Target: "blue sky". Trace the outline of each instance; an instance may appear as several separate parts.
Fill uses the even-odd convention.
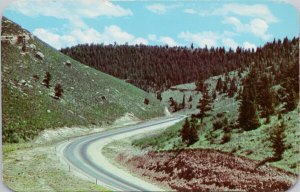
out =
[[[57,49],[82,43],[87,43],[122,44],[126,43],[131,44],[163,45],[167,44],[170,46],[190,46],[192,42],[195,47],[214,46],[223,46],[227,48],[231,47],[234,49],[238,46],[249,48],[254,48],[274,39],[282,39],[286,36],[290,38],[299,35],[299,23],[297,10],[291,5],[280,0],[266,1],[248,1],[246,0],[234,1],[123,1],[77,0],[16,0],[7,7],[4,13],[5,16],[14,21]]]

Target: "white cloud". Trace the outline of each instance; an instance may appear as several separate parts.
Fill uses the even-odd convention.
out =
[[[269,40],[272,36],[271,34],[267,34],[267,33],[269,26],[264,20],[260,19],[253,19],[250,23],[250,28],[251,32],[257,36],[258,36],[263,39],[265,40]]]
[[[184,9],[184,13],[193,14],[197,14],[197,11],[196,10],[191,8],[186,8],[188,9]]]
[[[157,40],[157,36],[154,34],[149,34],[148,37],[148,39],[152,41],[156,41]]]
[[[49,1],[45,2],[45,0],[15,0],[9,5],[8,9],[20,12],[21,14],[32,17],[45,16],[53,17],[60,19],[65,19],[69,20],[70,25],[78,27],[87,27],[87,25],[83,22],[82,18],[95,18],[101,16],[107,16],[116,17],[125,16],[129,16],[133,14],[130,10],[114,4],[108,1],[88,0],[79,0],[73,1],[65,0]]]
[[[164,44],[168,44],[167,45],[172,47],[180,45],[173,39],[173,38],[165,36],[161,36],[163,37],[160,37],[159,41]]]
[[[101,38],[103,43],[107,44],[112,43],[111,41],[113,40],[117,42],[118,43],[123,44],[127,42],[129,43],[130,42],[134,40],[134,36],[124,31],[119,27],[115,25],[111,25],[113,26],[105,27],[105,28]]]
[[[245,26],[242,24],[240,20],[235,17],[226,17],[223,21],[224,24],[230,24],[234,26],[236,31],[240,32],[245,30]]]
[[[189,43],[193,43],[198,46],[203,48],[203,47],[207,46],[209,48],[214,47],[223,46],[227,49],[231,48],[235,51],[238,46],[240,47],[249,48],[253,49],[252,48],[256,49],[256,45],[248,42],[244,42],[243,44],[240,44],[233,39],[233,36],[235,36],[235,34],[230,33],[226,31],[222,33],[219,33],[211,31],[207,31],[195,33],[192,33],[188,31],[186,32],[181,32],[178,36],[178,38],[180,38]]]
[[[147,45],[149,43],[148,40],[144,39],[145,38],[137,37],[139,38],[135,38],[132,42],[131,44],[136,45],[136,44],[140,44]]]
[[[261,4],[255,4],[249,5],[245,4],[233,3],[227,3],[220,7],[216,8],[217,7],[212,7],[208,9],[204,10],[205,9],[189,8],[185,9],[184,12],[190,14],[197,14],[201,16],[219,15],[230,16],[234,15],[241,16],[263,19],[269,23],[273,23],[278,22],[278,18],[275,17],[269,9],[267,5]]]
[[[179,4],[173,4],[169,5],[158,3],[156,4],[147,5],[146,8],[150,11],[156,14],[157,14],[161,15],[166,13],[167,11],[180,6]]]
[[[235,49],[239,46],[237,42],[234,40],[230,38],[225,38],[221,40],[223,41],[222,42],[224,46],[224,47],[228,48],[232,48],[233,50],[237,50]]]
[[[181,45],[172,38],[168,36],[159,36],[159,37],[155,34],[149,34],[148,37],[149,40],[155,42],[159,44],[166,45],[167,45],[171,47],[178,46],[179,46]]]
[[[119,44],[124,44],[126,43],[134,45],[137,44],[148,44],[148,42],[146,39],[139,37],[135,37],[134,35],[127,33],[129,32],[124,31],[119,27],[115,25],[112,25],[108,27],[105,27],[104,31],[100,35],[100,39],[98,40],[102,43],[107,44],[112,44],[115,42],[117,42]]]
[[[42,28],[37,28],[39,29],[35,29],[33,32],[34,35],[40,38],[47,43],[57,49],[58,49],[64,46],[68,46],[75,45],[77,42],[75,38],[73,36],[69,35],[59,35],[51,32],[47,30]]]
[[[123,44],[127,43],[132,45],[139,44],[148,44],[148,41],[146,39],[139,37],[135,37],[135,36],[124,31],[119,27],[115,25],[111,25],[104,28],[103,32],[99,32],[92,28],[85,29],[81,29],[77,28],[70,31],[65,34],[61,35],[42,28],[35,29],[33,33],[35,35],[50,45],[57,49],[68,46],[73,46],[78,44],[93,43],[114,44],[115,41],[118,44]]]
[[[206,47],[204,46],[210,47],[214,46],[214,47],[218,45],[218,40],[220,39],[220,35],[218,33],[210,31],[199,32],[197,33],[192,33],[188,31],[184,32],[181,32],[178,36],[178,38],[180,38],[190,43],[194,43],[199,46],[202,47]]]
[[[126,9],[118,5],[116,5],[109,1],[105,0],[100,1],[98,0],[77,0],[78,3],[80,3],[76,6],[75,7],[76,13],[83,16],[84,17],[90,18],[94,18],[100,16],[113,16],[117,17],[124,16],[128,16],[133,15],[132,11],[128,9]],[[74,4],[73,2],[72,5]]]
[[[228,17],[224,19],[223,23],[233,25],[236,31],[239,32],[251,33],[260,38],[264,40],[268,40],[273,36],[270,34],[268,34],[268,30],[269,26],[267,22],[261,19],[257,18],[251,20],[250,23],[246,24],[244,24],[238,19],[234,17]]]
[[[100,41],[102,36],[99,32],[92,28],[88,28],[90,29],[75,29],[68,34],[68,36],[72,36],[77,42],[77,44],[82,43],[95,43]]]
[[[75,14],[77,17],[94,18],[100,16],[125,16],[132,15],[131,10],[123,8],[108,1],[88,0],[79,0],[71,1],[67,0],[53,1],[47,1],[47,3],[43,0],[16,0],[11,3],[9,8],[18,11],[27,16],[49,16],[57,18],[63,18],[67,19],[72,18]]]
[[[257,46],[254,44],[248,42],[244,42],[243,45],[244,48],[247,49],[252,49],[252,48],[256,50]]]
[[[167,9],[167,6],[166,6],[162,4],[152,4],[154,5],[150,5],[146,6],[147,9],[152,12],[158,14],[162,14],[166,13]]]
[[[212,15],[227,15],[234,14],[240,16],[244,16],[258,18],[262,19],[268,22],[278,22],[278,19],[274,16],[266,5],[260,4],[256,4],[250,5],[234,3],[229,3],[231,4],[225,4],[220,8],[216,9],[211,12]]]

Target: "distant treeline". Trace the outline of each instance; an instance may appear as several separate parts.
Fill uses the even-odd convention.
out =
[[[291,55],[293,45],[298,45],[299,38],[294,38],[290,40],[286,38],[283,40],[276,40],[256,49],[244,49],[239,47],[235,50],[230,49],[226,51],[224,47],[210,48],[194,48],[193,44],[189,47],[179,47],[157,46],[137,45],[133,46],[125,45],[82,44],[68,48],[62,49],[61,52],[87,65],[126,81],[146,91],[162,91],[174,85],[195,82],[201,77],[201,79],[225,73],[236,69],[243,70],[252,64],[259,65],[263,67],[270,66],[276,63],[276,65],[285,65],[285,62],[291,61],[291,57],[295,58],[295,55]]]

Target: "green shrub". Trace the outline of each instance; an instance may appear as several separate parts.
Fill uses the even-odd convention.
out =
[[[223,118],[225,119],[215,121],[213,124],[214,131],[215,130],[217,130],[223,128],[223,127],[228,125],[228,119],[227,118]]]

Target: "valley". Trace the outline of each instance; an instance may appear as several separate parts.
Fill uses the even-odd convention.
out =
[[[4,183],[13,190],[19,190],[72,191],[77,190],[86,191],[133,190],[158,189],[184,191],[276,191],[287,190],[295,184],[300,169],[299,132],[299,38],[275,39],[256,49],[246,49],[239,47],[235,50],[222,47],[212,48],[197,48],[184,46],[172,47],[167,46],[82,44],[57,50],[7,18],[3,16],[1,40],[2,88],[2,111],[3,173]]]

